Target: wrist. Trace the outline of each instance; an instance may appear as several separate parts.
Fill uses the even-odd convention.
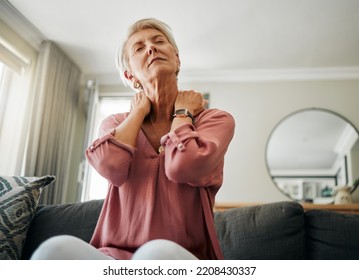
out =
[[[175,109],[175,111],[173,115],[174,118],[190,118],[192,122],[193,125],[194,121],[194,118],[192,113],[187,109],[183,108],[184,109],[180,108],[182,109]]]
[[[148,114],[145,110],[137,109],[133,109],[135,110],[131,110],[130,113],[131,115],[135,117],[140,118],[143,120],[145,119]]]

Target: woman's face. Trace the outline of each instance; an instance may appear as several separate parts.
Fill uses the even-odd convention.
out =
[[[155,79],[166,73],[175,75],[179,68],[180,61],[175,49],[161,32],[157,30],[149,28],[134,33],[129,39],[126,45],[126,49],[129,59],[129,67],[130,69],[127,74],[127,77],[133,78],[141,83]]]

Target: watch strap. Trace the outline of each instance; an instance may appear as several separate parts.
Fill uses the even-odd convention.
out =
[[[194,118],[192,114],[189,110],[185,109],[179,109],[175,110],[173,117],[187,117],[191,118],[193,124],[194,122]]]

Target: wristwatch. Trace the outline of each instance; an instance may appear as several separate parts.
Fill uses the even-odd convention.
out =
[[[189,111],[186,109],[177,109],[174,114],[173,117],[187,117],[191,118],[192,122],[193,124],[194,122],[194,118],[190,111]]]

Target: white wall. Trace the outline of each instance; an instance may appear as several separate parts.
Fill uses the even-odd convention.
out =
[[[208,83],[184,83],[180,84],[181,89],[193,89],[210,93],[210,106],[228,111],[233,115],[236,121],[236,129],[235,134],[226,156],[224,179],[224,183],[217,196],[217,202],[273,202],[289,199],[280,193],[272,182],[267,170],[265,154],[267,141],[272,130],[280,120],[296,110],[317,107],[331,110],[341,115],[350,121],[359,130],[359,80],[348,80],[346,81],[310,81],[276,82]]]

